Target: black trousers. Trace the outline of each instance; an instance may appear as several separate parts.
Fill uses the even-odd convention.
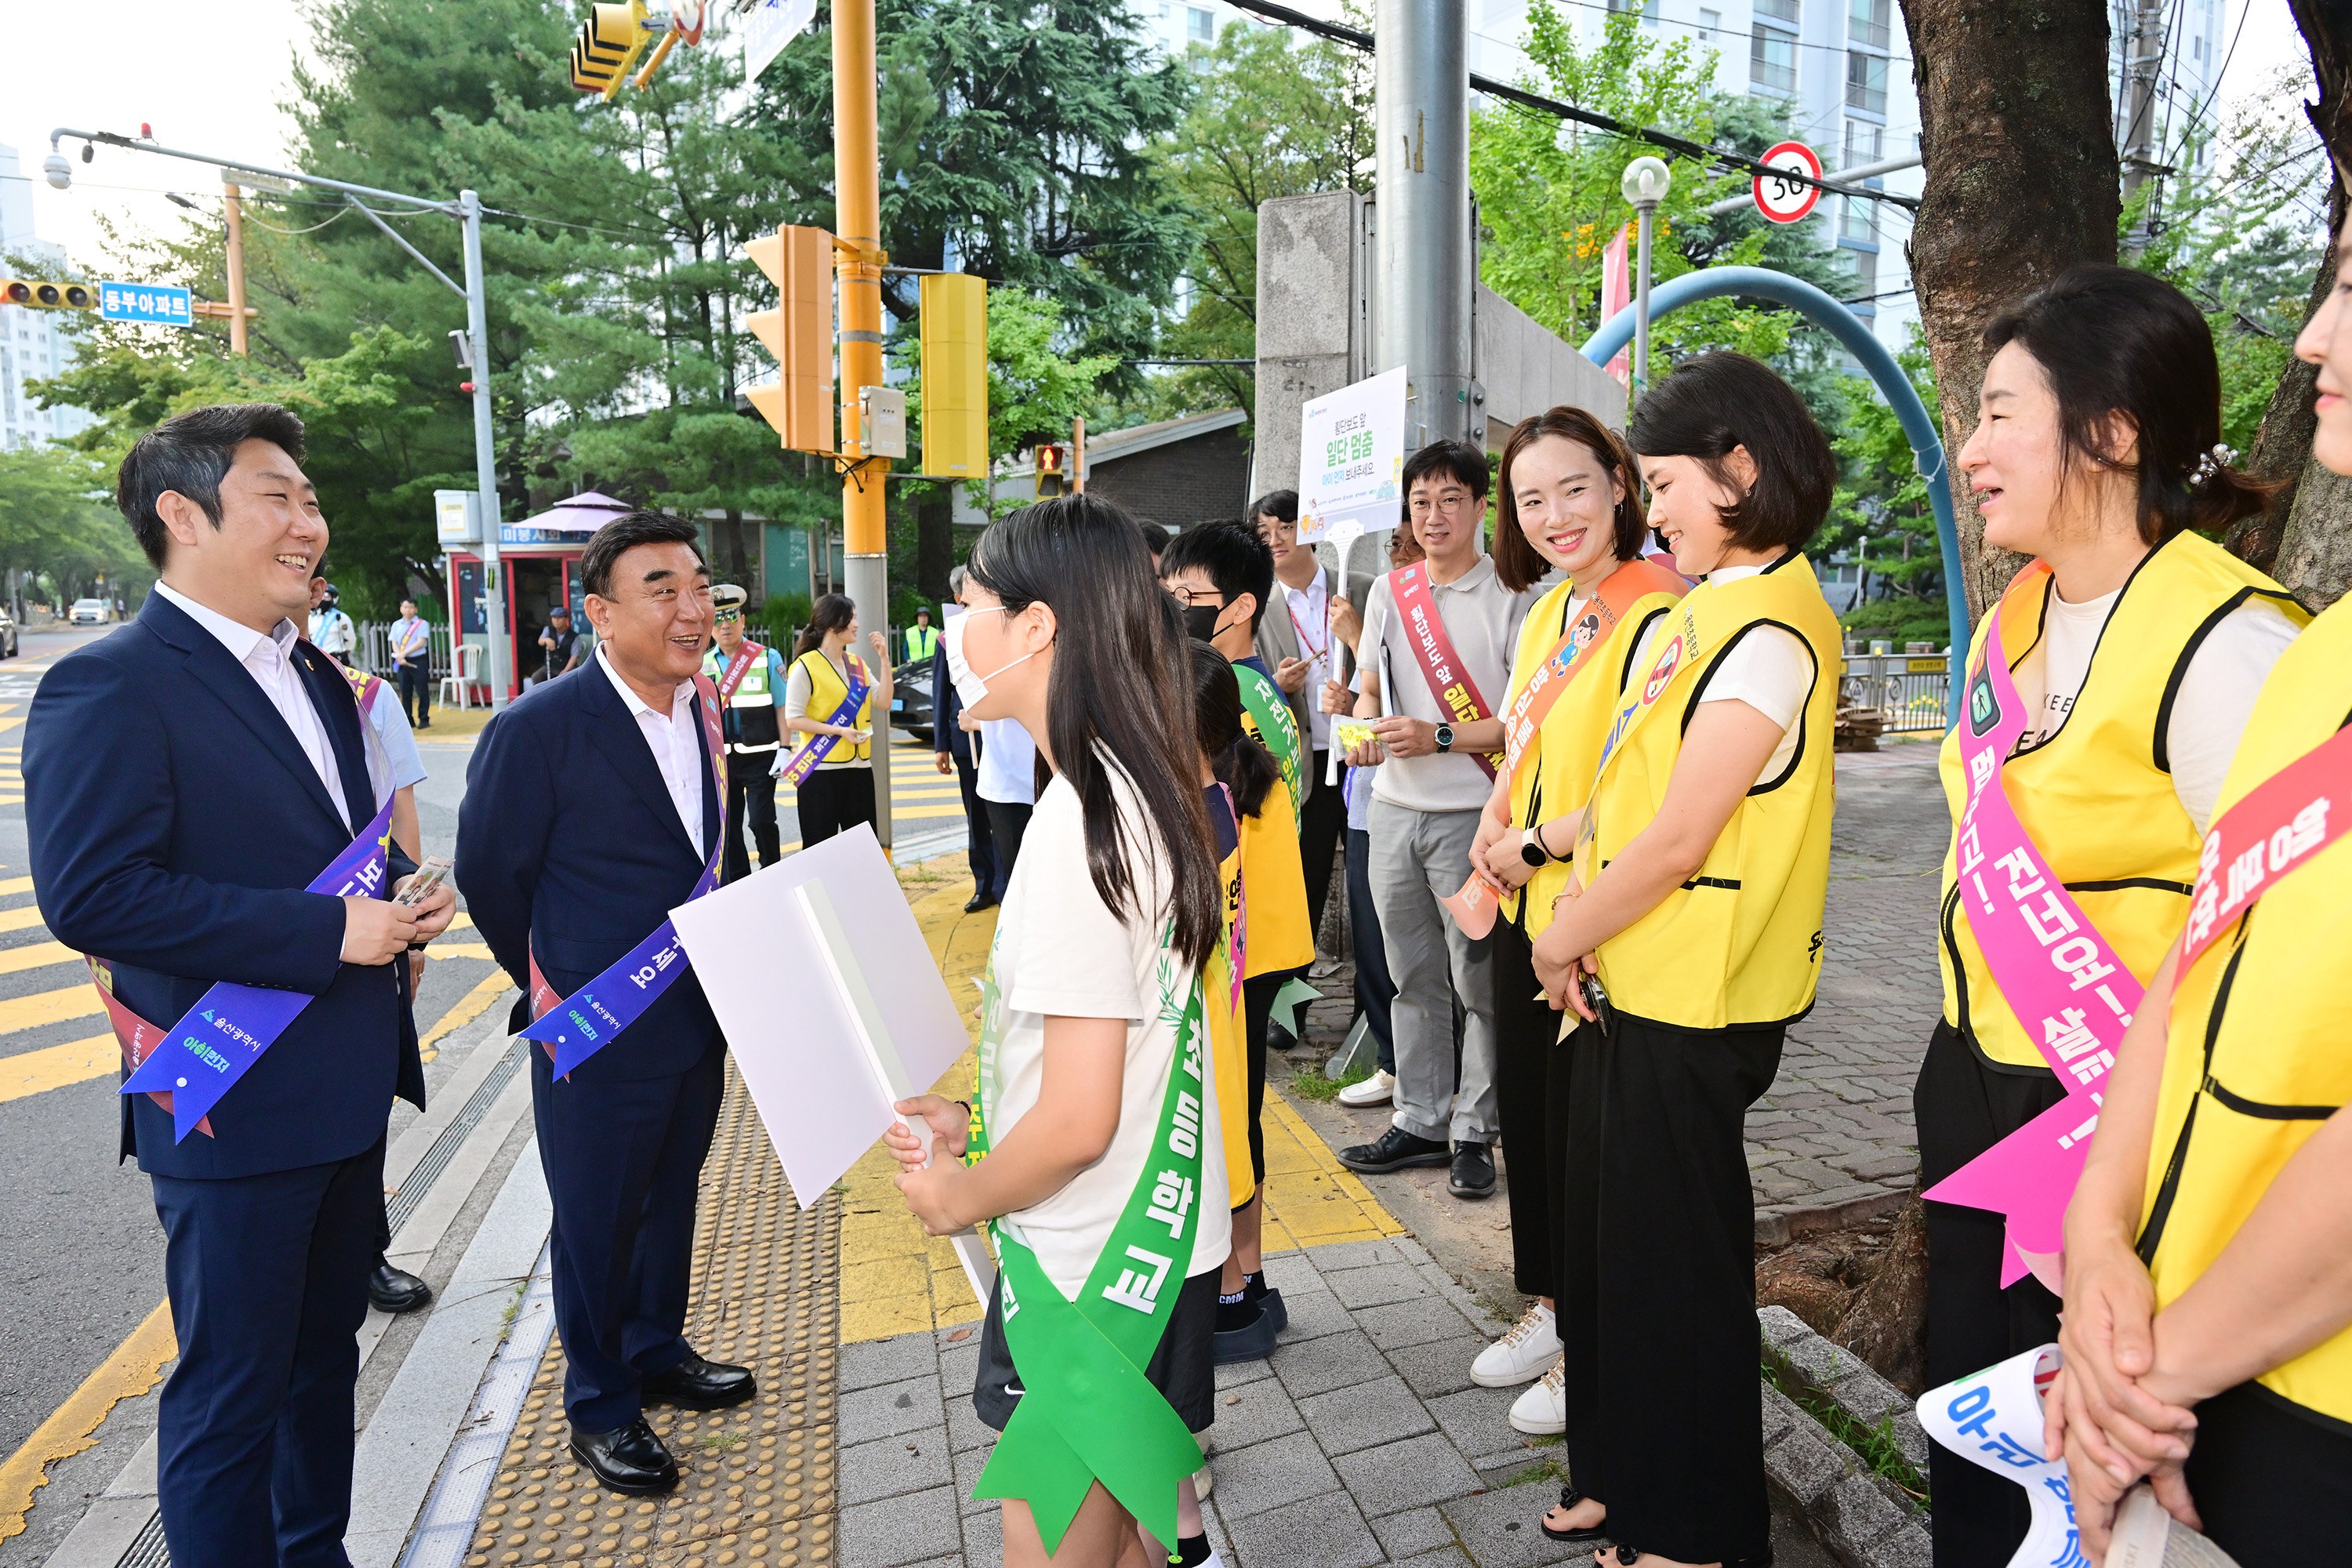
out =
[[[1932,1202],[1924,1206],[1928,1257],[1926,1378],[1931,1389],[2056,1339],[2060,1300],[2030,1275],[2004,1290],[1999,1286],[2005,1222],[1993,1212]],[[1915,1087],[1915,1116],[1924,1185],[1934,1185],[2063,1097],[2055,1075],[2045,1068],[1995,1069],[1950,1024],[1937,1022]],[[1932,1443],[1929,1481],[1936,1503],[1935,1568],[2004,1568],[2023,1539],[2032,1519],[2024,1490],[2012,1482]]]
[[[968,859],[976,892],[1001,900],[1009,879],[1009,868],[1000,868],[994,850],[993,836],[986,803],[977,794],[977,766],[950,755],[958,781],[968,831]]]
[[[775,802],[777,779],[770,771],[775,758],[773,752],[729,755],[729,786],[721,881],[730,883],[751,874],[750,858],[742,834],[748,819],[761,869],[775,863],[782,857]]]
[[[993,854],[997,863],[1000,892],[1009,885],[1034,807],[1029,804],[992,801],[984,802],[989,821]]]
[[[1370,834],[1365,830],[1349,828],[1346,833],[1345,868],[1355,970],[1354,987],[1358,1012],[1367,1017],[1377,1046],[1380,1068],[1392,1073],[1395,1068],[1390,1013],[1396,989],[1387,966],[1377,907],[1371,892],[1369,877]]]
[[[421,727],[429,723],[431,684],[429,668],[423,664],[400,663],[395,668],[398,694],[404,713],[408,716],[413,726]]]
[[[874,773],[870,767],[845,767],[828,769],[820,766],[797,789],[796,809],[803,847],[814,846],[861,823],[871,824],[876,820]]]
[[[688,1305],[698,1179],[713,1137],[724,1088],[725,1049],[715,1040],[701,1060],[684,1072],[640,1079],[572,1079],[556,1083],[545,1051],[530,1052],[534,1118],[544,1175],[552,1201],[551,1255],[554,1317],[566,1355],[565,1407],[572,1423],[583,1432],[605,1432],[626,1425],[642,1414],[641,1381],[677,1365],[692,1351],[682,1333]]]
[[[1496,1033],[1496,1086],[1499,1131],[1507,1163],[1507,1195],[1516,1289],[1529,1296],[1555,1296],[1560,1264],[1559,1218],[1565,1200],[1570,1047],[1558,1037],[1562,1016],[1541,999],[1532,965],[1530,940],[1516,921],[1497,921],[1491,966]]]
[[[1265,1175],[1265,1147],[1262,1121],[1265,1090],[1268,1028],[1274,997],[1295,971],[1245,978],[1244,984],[1244,1031],[1248,1078],[1248,1134],[1254,1178],[1262,1189]]]
[[[158,1411],[158,1501],[173,1562],[198,1568],[242,1568],[256,1563],[341,1568],[351,1507],[358,1331],[367,1313],[366,1282],[382,1224],[383,1140],[359,1155],[325,1164],[223,1180],[151,1176],[156,1211],[166,1235],[166,1279],[178,1345],[178,1363],[160,1397]]]
[[[2301,1409],[2261,1384],[2248,1381],[2198,1405],[2199,1427],[2185,1477],[2208,1535],[2241,1563],[2320,1563],[2344,1561],[2347,1521],[2352,1521],[2352,1433]]]
[[[1341,784],[1326,784],[1328,751],[1313,751],[1309,758],[1314,783],[1300,816],[1299,843],[1308,918],[1312,931],[1319,933],[1329,892],[1332,869],[1346,826],[1347,810]]]
[[[1753,1256],[1754,1212],[1744,1145],[1745,1112],[1773,1081],[1782,1048],[1780,1029],[1691,1031],[1619,1015],[1608,1035],[1586,1024],[1563,1046],[1570,1076],[1558,1314],[1566,1365],[1566,1446],[1573,1485],[1605,1504],[1613,1540],[1685,1563],[1760,1563],[1769,1559],[1770,1516],[1763,1459]]]

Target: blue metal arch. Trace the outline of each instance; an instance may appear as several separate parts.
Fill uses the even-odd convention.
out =
[[[1949,616],[1949,717],[1958,715],[1969,634],[1955,520],[1946,471],[1946,455],[1937,427],[1898,364],[1865,321],[1815,286],[1777,270],[1750,267],[1718,267],[1687,272],[1654,288],[1651,297],[1652,318],[1703,300],[1735,295],[1768,299],[1797,310],[1837,337],[1874,380],[1895,414],[1915,452],[1915,467],[1925,480],[1937,521]],[[1595,365],[1605,365],[1634,335],[1634,310],[1631,305],[1610,319],[1583,344],[1580,353]]]

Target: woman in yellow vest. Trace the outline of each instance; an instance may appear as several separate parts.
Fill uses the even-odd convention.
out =
[[[1638,469],[1622,437],[1583,409],[1560,405],[1521,422],[1506,440],[1496,488],[1500,501],[1492,552],[1498,579],[1518,594],[1557,570],[1566,577],[1534,604],[1522,626],[1505,705],[1507,753],[1471,851],[1471,863],[1509,891],[1499,910],[1491,964],[1498,1051],[1496,1088],[1500,1130],[1513,1172],[1508,1190],[1516,1289],[1537,1300],[1510,1331],[1475,1357],[1469,1375],[1484,1387],[1532,1384],[1509,1414],[1514,1427],[1537,1436],[1560,1433],[1565,1420],[1554,1301],[1568,1076],[1558,1021],[1537,986],[1529,944],[1550,922],[1553,903],[1568,883],[1570,858],[1610,717],[1641,635],[1688,586],[1673,571],[1643,559],[1650,531],[1643,516]]]
[[[809,625],[800,633],[787,679],[786,724],[801,740],[795,751],[779,764],[781,776],[795,784],[802,847],[815,845],[860,823],[871,824],[877,817],[871,756],[875,710],[888,713],[893,687],[884,636],[877,630],[867,637],[875,658],[871,668],[852,651],[858,629],[855,605],[845,595],[827,594],[814,602]],[[853,685],[864,694],[853,711],[847,710]]]
[[[2219,460],[2220,381],[2210,332],[2198,308],[2159,278],[2116,266],[2074,268],[1988,325],[1979,423],[1956,459],[1984,515],[1986,543],[2032,556],[1971,639],[1970,668],[1981,658],[1995,615],[2025,727],[1993,778],[2032,845],[2123,968],[2145,981],[2182,926],[2214,797],[2263,679],[2306,616],[2275,583],[2198,534],[2261,510],[2262,492]],[[2029,1005],[2031,1028],[2002,994],[2001,963],[2021,988],[2049,973],[2040,949],[2025,954],[2005,911],[1989,959],[1963,893],[1956,845],[1944,864],[1939,941],[1945,1001],[1914,1091],[1924,1182],[1932,1188],[2066,1096],[2045,1057],[2047,1009]],[[1930,1201],[1925,1215],[1928,1250],[1927,1384],[1937,1387],[2058,1337],[2058,1298],[2032,1277],[2000,1287],[2006,1222],[1993,1211]],[[1931,1457],[1937,1568],[2000,1568],[2024,1538],[2031,1516],[2023,1489],[1939,1446]],[[1956,824],[1972,794],[1958,729],[1944,742],[1941,774]]]
[[[2213,805],[2213,852],[2187,909],[2190,963],[2177,975],[2181,949],[2169,950],[2122,1042],[2090,1157],[2067,1216],[2063,1372],[2053,1395],[2086,1548],[2102,1551],[2123,1482],[2153,1470],[2158,1499],[2243,1563],[2342,1561],[2352,1525],[2352,1119],[2341,1109],[2352,1100],[2352,911],[2347,777],[2352,777],[2352,605],[2339,600],[2280,657],[2262,688]],[[2314,457],[2335,472],[2352,475],[2352,244],[2338,243],[2339,278],[2296,342],[2296,353],[2319,366]],[[2259,855],[2262,880],[2248,883],[2247,856]]]
[[[1652,495],[1649,519],[1695,586],[1643,636],[1606,731],[1578,843],[1572,885],[1532,944],[1535,973],[1551,999],[1586,1020],[1572,1036],[1559,1300],[1570,1476],[1582,1495],[1545,1526],[1556,1539],[1609,1538],[1622,1564],[1761,1564],[1771,1559],[1753,1296],[1753,1208],[1743,1140],[1745,1112],[1774,1079],[1785,1028],[1811,1007],[1817,981],[1833,796],[1832,742],[1839,631],[1802,550],[1829,510],[1837,471],[1828,443],[1795,391],[1758,361],[1721,351],[1688,359],[1640,401],[1629,435]]]

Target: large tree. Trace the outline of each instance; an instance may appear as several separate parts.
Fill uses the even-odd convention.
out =
[[[1910,262],[1943,416],[1948,467],[1976,426],[1978,397],[1987,360],[1979,334],[1988,317],[2020,294],[2080,263],[2116,258],[2119,169],[2107,110],[2108,15],[2105,0],[1904,0],[1918,93],[1926,184],[1910,245]],[[1966,481],[1953,469],[1948,474],[1960,534],[1963,588],[1972,616],[1998,595],[2021,563],[2016,555],[1982,547],[1983,525]]]

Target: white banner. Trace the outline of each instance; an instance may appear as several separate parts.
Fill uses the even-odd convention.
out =
[[[1307,403],[1303,408],[1300,453],[1298,539],[1308,545],[1328,538],[1343,542],[1366,531],[1393,528],[1401,516],[1401,473],[1403,458],[1406,371],[1402,365]]]
[[[814,16],[816,0],[761,0],[740,18],[745,60],[745,84],[750,87],[793,37],[808,26]]]

